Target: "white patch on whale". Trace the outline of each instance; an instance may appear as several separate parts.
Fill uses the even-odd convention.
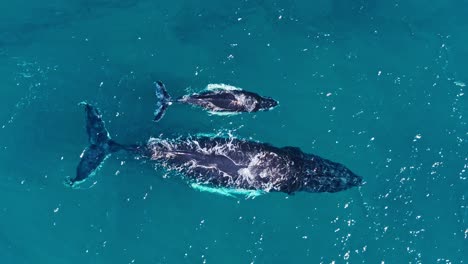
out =
[[[241,177],[238,178],[238,181],[242,181],[246,182],[250,185],[255,185],[255,183],[261,183],[261,186],[254,186],[257,188],[262,189],[268,192],[272,190],[276,190],[275,186],[276,186],[278,182],[282,181],[285,176],[281,169],[287,169],[289,164],[278,163],[275,167],[275,162],[279,157],[276,153],[268,152],[259,152],[250,158],[250,161],[246,168],[243,168],[238,171],[238,173]],[[271,179],[267,181],[260,180],[258,179]],[[284,167],[277,167],[278,165],[281,166],[287,165]]]
[[[148,142],[148,147],[153,151],[152,160],[159,160],[160,163],[166,170],[188,174],[196,175],[198,169],[215,172],[220,176],[212,176],[223,178],[225,183],[225,188],[238,188],[243,189],[242,186],[249,186],[254,190],[262,190],[266,192],[275,191],[280,191],[282,186],[292,172],[293,162],[273,152],[267,151],[244,153],[241,149],[239,144],[234,137],[229,137],[222,141],[211,144],[201,144],[200,138],[194,138],[172,140],[153,138]],[[215,161],[211,162],[190,157],[190,155],[197,153],[206,157],[211,155],[221,158],[225,158],[238,168],[237,171],[226,171],[223,167],[219,167]],[[196,184],[209,185],[213,177],[200,175],[190,178],[194,179]],[[180,155],[189,158],[184,163],[172,164],[168,161]],[[216,187],[217,190],[222,187]]]
[[[236,101],[234,101],[234,103],[239,105],[244,106],[247,112],[251,112],[254,111],[257,104],[258,103],[257,100],[249,96],[247,96],[244,94],[234,94]]]

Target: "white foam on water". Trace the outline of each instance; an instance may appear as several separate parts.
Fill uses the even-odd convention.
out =
[[[206,86],[206,90],[212,90],[210,91],[217,90],[242,90],[241,88],[234,86],[221,83],[219,84],[209,84]]]
[[[43,98],[47,95],[47,81],[49,77],[49,73],[56,70],[58,66],[44,66],[37,62],[32,62],[26,61],[19,57],[13,57],[11,58],[17,67],[17,72],[14,77],[14,81],[18,87],[18,89],[25,90],[26,94],[18,100],[14,106],[13,112],[10,116],[0,127],[4,128],[12,124],[20,113],[30,106],[33,102]],[[0,49],[0,55],[2,55],[2,51]]]
[[[191,183],[190,186],[194,189],[203,192],[207,192],[224,196],[231,197],[235,198],[239,196],[244,196],[247,198],[253,198],[261,195],[265,193],[264,191],[254,190],[241,189],[221,188],[211,187],[203,185],[196,183]]]
[[[234,116],[240,114],[240,112],[228,112],[212,111],[208,111],[209,116],[210,115],[223,116]]]

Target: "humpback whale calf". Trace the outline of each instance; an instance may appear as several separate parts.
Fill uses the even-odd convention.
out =
[[[158,101],[156,107],[154,115],[154,121],[159,121],[163,116],[168,106],[173,103],[183,103],[198,106],[208,110],[212,113],[218,114],[225,113],[255,112],[269,110],[278,105],[278,102],[271,98],[261,96],[255,93],[243,90],[232,86],[221,84],[212,84],[208,85],[206,90],[202,92],[183,96],[177,99],[172,100],[166,89],[164,84],[160,81],[155,83],[155,90]]]
[[[276,147],[269,144],[230,137],[204,136],[171,139],[151,138],[144,144],[122,145],[113,141],[107,131],[98,108],[83,102],[86,112],[86,128],[89,139],[89,145],[83,152],[74,178],[68,180],[68,184],[73,187],[82,182],[95,173],[105,159],[114,152],[125,151],[137,158],[142,158],[154,161],[158,165],[169,171],[175,171],[182,174],[190,183],[213,188],[227,188],[237,190],[247,190],[267,192],[283,192],[289,194],[300,191],[311,192],[337,192],[361,185],[363,179],[341,164],[320,157],[312,154],[307,154],[295,147]]]

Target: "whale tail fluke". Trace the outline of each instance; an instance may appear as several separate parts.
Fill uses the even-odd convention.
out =
[[[125,149],[125,147],[112,140],[105,126],[102,116],[97,108],[85,102],[79,104],[85,106],[86,116],[86,129],[88,136],[89,146],[85,149],[81,155],[81,159],[78,165],[75,177],[67,180],[67,185],[74,187],[78,184],[83,182],[97,171],[107,157],[111,154],[120,150]]]
[[[100,144],[107,143],[111,140],[111,138],[105,126],[105,122],[102,119],[102,115],[99,110],[90,104],[86,102],[82,102],[78,105],[83,105],[85,108],[86,117],[85,115],[86,127],[86,131],[88,136],[88,140],[90,145],[96,145]]]
[[[156,104],[154,115],[154,120],[152,120],[156,122],[159,121],[163,117],[167,108],[170,105],[171,101],[172,103],[171,98],[166,89],[164,84],[160,81],[156,81],[158,82],[155,82],[155,93],[158,100]]]

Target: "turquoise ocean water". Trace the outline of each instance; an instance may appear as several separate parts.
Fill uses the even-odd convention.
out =
[[[464,263],[468,262],[467,107],[466,95],[468,46],[468,2],[463,0],[443,1],[283,0],[207,1],[92,0],[47,1],[18,0],[0,2],[0,245],[0,263],[373,263]],[[152,164],[130,159],[124,153],[111,156],[93,180],[98,182],[90,189],[73,190],[62,185],[65,178],[74,175],[81,151],[87,144],[83,109],[76,104],[84,99],[95,104],[101,109],[113,138],[122,143],[144,142],[150,136],[174,137],[188,134],[226,132],[280,146],[294,146],[344,164],[366,180],[362,187],[331,194],[298,193],[291,196],[275,193],[247,199],[243,197],[233,198],[192,189],[179,177],[170,177]],[[173,96],[199,91],[210,83],[227,83],[277,99],[281,105],[273,111],[222,117],[209,115],[200,109],[182,105],[170,106],[163,121],[151,123],[155,98],[151,83],[162,79]]]

